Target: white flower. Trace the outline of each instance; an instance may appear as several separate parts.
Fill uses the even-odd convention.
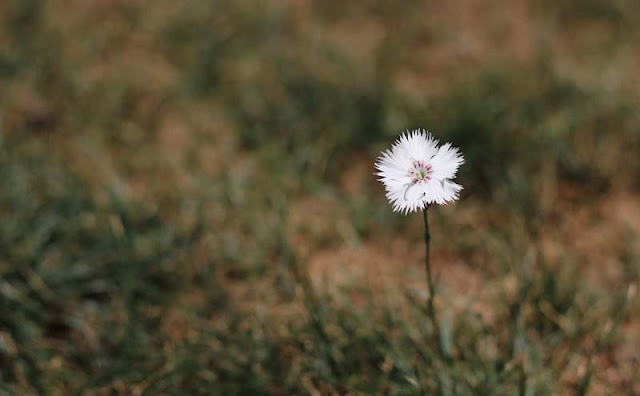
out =
[[[434,139],[429,132],[422,130],[415,130],[402,134],[389,151],[384,151],[375,164],[380,181],[385,185],[386,195],[393,207],[393,211],[407,213],[426,208],[432,203],[443,204],[457,200],[463,187],[451,181],[455,176],[460,165],[464,164],[464,159],[458,149],[453,147],[448,143],[438,147],[438,140]]]

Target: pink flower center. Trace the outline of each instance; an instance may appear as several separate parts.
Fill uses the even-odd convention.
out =
[[[425,183],[430,180],[433,172],[432,166],[426,162],[420,161],[414,161],[411,168],[409,172],[410,177],[412,177],[413,184],[420,184]]]

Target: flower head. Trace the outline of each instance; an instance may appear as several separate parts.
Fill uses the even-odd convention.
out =
[[[415,130],[411,133],[406,132],[401,135],[389,150],[383,152],[375,164],[380,181],[385,185],[386,195],[393,207],[393,211],[407,213],[426,208],[432,203],[443,204],[457,200],[463,187],[451,181],[455,176],[460,165],[464,164],[464,159],[457,148],[452,147],[450,142],[438,147],[439,142],[428,132],[423,130]]]

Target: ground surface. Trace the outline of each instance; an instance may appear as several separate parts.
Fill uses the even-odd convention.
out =
[[[58,2],[10,0],[0,6],[0,395],[363,394],[523,395],[640,393],[640,304],[636,295],[640,273],[640,97],[639,7],[632,3],[599,0],[402,2],[364,1],[356,5],[335,1],[196,1],[180,6],[175,1],[62,0]],[[438,321],[437,330],[427,318],[421,215],[394,215],[374,174],[373,161],[405,128],[427,127],[440,139],[460,147],[467,161],[457,179],[465,188],[459,203],[430,209]]]

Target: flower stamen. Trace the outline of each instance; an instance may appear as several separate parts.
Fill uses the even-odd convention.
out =
[[[407,196],[407,192],[408,194],[409,189],[415,185],[415,183],[407,183],[406,186],[403,197],[405,201],[408,201]]]
[[[432,178],[433,170],[431,164],[418,160],[413,162],[411,169],[409,170],[409,174],[414,184],[422,184],[428,182]]]

